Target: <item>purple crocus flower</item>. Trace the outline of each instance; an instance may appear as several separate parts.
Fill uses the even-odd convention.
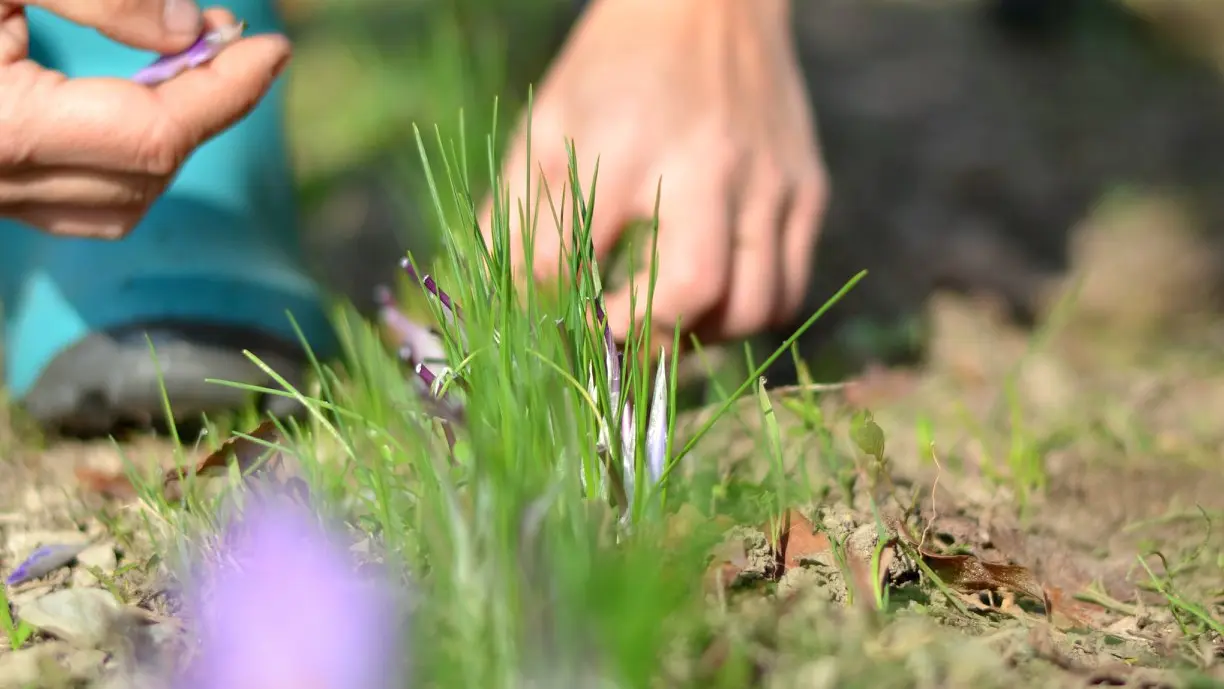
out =
[[[431,414],[443,420],[448,442],[453,451],[455,441],[451,425],[462,421],[462,407],[440,393],[439,381],[445,380],[448,370],[443,343],[430,329],[406,316],[396,305],[389,289],[381,288],[375,293],[380,309],[380,320],[395,334],[401,358],[413,367]],[[633,404],[623,389],[622,354],[616,343],[607,318],[602,296],[593,299],[596,324],[600,329],[604,347],[604,372],[608,386],[607,413],[614,419],[602,419],[596,445],[598,453],[603,454],[610,452],[610,423],[617,423],[621,465],[621,482],[628,502],[632,503],[634,497],[638,432]],[[661,357],[651,398],[644,450],[646,477],[649,484],[658,483],[667,464],[668,422],[667,375],[665,357]],[[439,303],[444,318],[457,328],[459,337],[465,340],[462,311],[457,303],[428,275],[420,276],[409,257],[401,259],[401,269],[429,295]],[[595,396],[594,368],[588,371],[588,390]],[[607,488],[601,475],[600,494]],[[499,342],[495,332],[494,343]]]
[[[444,344],[440,338],[426,326],[413,320],[400,310],[390,289],[382,285],[375,290],[375,298],[379,306],[379,318],[394,334],[400,347],[400,357],[415,367],[420,366],[438,369],[438,373],[442,373],[447,367],[447,356]]]
[[[226,47],[239,39],[245,29],[245,23],[241,21],[231,26],[227,26],[202,34],[199,39],[188,48],[180,53],[162,56],[146,67],[137,72],[131,79],[138,83],[151,86],[167,81],[185,71],[202,65],[212,60]]]
[[[451,396],[442,394],[440,381],[444,380],[451,370],[447,360],[445,347],[441,339],[428,327],[415,321],[402,312],[396,304],[391,290],[383,285],[376,289],[375,298],[379,305],[380,320],[392,331],[397,341],[400,359],[410,364],[417,376],[417,382],[429,413],[442,421],[443,431],[452,453],[457,440],[453,426],[463,421],[463,408]],[[427,291],[439,298],[449,315],[452,307],[457,310],[449,296],[440,290],[431,278],[427,278]],[[404,265],[410,265],[406,258]]]
[[[610,413],[614,418],[620,413],[621,458],[623,467],[624,485],[627,500],[632,504],[634,483],[636,471],[636,441],[637,435],[636,422],[632,402],[626,399],[622,410],[621,405],[622,379],[621,374],[621,353],[616,345],[605,310],[602,295],[594,300],[594,306],[597,324],[602,328],[605,351],[605,371],[608,383]]]
[[[622,390],[622,354],[615,342],[605,310],[602,295],[593,300],[596,323],[602,330],[604,349],[604,363],[608,386],[607,408],[613,417],[620,411],[620,436],[623,484],[626,499],[630,504],[633,500],[636,476],[637,430],[632,401],[626,398],[621,410]],[[665,355],[661,352],[647,419],[644,450],[647,485],[653,485],[660,481],[667,465],[668,427],[668,387]],[[602,419],[596,449],[603,454],[609,451],[608,419]],[[588,371],[588,390],[593,397],[596,392],[594,370]]]
[[[272,689],[278,687],[301,689],[397,689],[407,686],[397,601],[383,582],[360,577],[347,549],[328,531],[321,528],[310,511],[299,506],[271,502],[252,505],[245,518],[229,529],[216,565],[205,570],[186,600],[186,607],[197,626],[200,648],[187,672],[174,685],[176,689]]]

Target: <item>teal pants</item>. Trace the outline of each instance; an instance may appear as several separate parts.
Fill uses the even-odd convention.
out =
[[[55,358],[87,336],[144,323],[179,323],[190,326],[231,326],[294,342],[299,340],[286,313],[291,313],[313,348],[321,357],[331,354],[335,343],[317,285],[305,275],[284,128],[284,78],[249,117],[194,152],[166,193],[129,237],[121,241],[50,238],[16,222],[0,221],[0,295],[4,309],[4,372],[9,393],[20,400]],[[31,53],[35,61],[73,77],[129,76],[156,56],[124,47],[91,31],[36,9],[30,9]],[[249,33],[281,30],[273,0],[227,0],[220,2],[249,24]]]

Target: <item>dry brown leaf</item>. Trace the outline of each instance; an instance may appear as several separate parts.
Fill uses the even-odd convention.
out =
[[[870,608],[874,606],[873,576],[871,570],[870,560],[862,558],[847,551],[846,556],[846,563],[850,571],[850,576],[847,585],[853,595],[854,602],[861,607]],[[886,574],[887,570],[881,567],[881,574]]]
[[[258,475],[275,477],[274,483],[285,483],[288,477],[278,475],[285,464],[281,453],[251,439],[253,438],[271,444],[280,443],[284,438],[275,421],[270,419],[243,436],[232,437],[198,463],[192,471],[186,472],[177,467],[167,471],[163,478],[166,495],[171,499],[182,499],[181,479],[189,475],[200,477],[224,475],[231,466],[236,466],[240,474],[247,477]]]
[[[904,523],[899,521],[896,529],[915,549],[929,568],[948,586],[961,592],[974,593],[999,590],[1010,591],[1036,599],[1043,604],[1048,619],[1053,613],[1051,601],[1044,588],[1031,571],[1023,566],[986,562],[973,555],[942,555],[925,550],[913,537]]]
[[[896,553],[895,540],[890,540],[881,551],[875,578],[871,583],[880,590],[883,590],[887,582],[889,570],[893,563],[896,557]]]
[[[173,500],[181,498],[180,480],[188,475],[202,477],[226,472],[231,464],[235,464],[244,476],[258,468],[259,473],[264,474],[276,472],[283,467],[284,459],[280,454],[249,438],[236,436],[228,440],[219,448],[197,463],[193,469],[186,471],[177,467],[166,471],[163,476],[163,487],[168,498]],[[137,493],[126,473],[102,471],[88,466],[78,466],[73,471],[83,490],[111,499],[126,500],[136,497]],[[268,420],[246,435],[274,445],[284,439],[274,420]],[[293,491],[300,491],[300,486],[293,486]]]
[[[122,500],[128,500],[136,497],[137,493],[132,483],[126,474],[101,470],[87,466],[76,466],[73,472],[83,491],[97,494],[107,499]]]
[[[267,447],[250,439],[255,438],[271,444],[279,443],[284,438],[274,420],[269,420],[244,435],[251,437],[235,436],[224,442],[221,446],[198,463],[193,473],[197,476],[205,475],[214,470],[227,471],[231,463],[236,464],[243,475],[253,469],[268,454],[266,466],[280,463],[282,458]],[[181,480],[182,472],[178,467],[165,472],[165,483]]]
[[[801,565],[801,561],[830,550],[831,546],[827,535],[816,530],[814,524],[797,510],[791,508],[784,515],[780,534],[777,543],[772,544],[777,558],[778,575]],[[766,532],[771,531],[766,527]]]
[[[1054,614],[1052,616],[1056,628],[1093,627],[1100,627],[1103,610],[1100,606],[1078,600],[1072,596],[1066,594],[1060,587],[1050,586],[1046,590],[1050,606]]]

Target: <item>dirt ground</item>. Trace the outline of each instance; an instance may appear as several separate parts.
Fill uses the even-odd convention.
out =
[[[1189,667],[1223,682],[1224,643],[1171,603],[1169,595],[1198,606],[1218,624],[1224,609],[1224,537],[1217,522],[1224,516],[1224,476],[1218,460],[1224,437],[1215,412],[1224,400],[1224,358],[1196,343],[1116,346],[1116,340],[1069,326],[1026,357],[1033,335],[1010,325],[1000,307],[942,294],[929,307],[933,336],[930,360],[921,368],[871,371],[843,390],[826,394],[821,407],[834,444],[825,448],[802,408],[786,404],[790,394],[774,394],[790,470],[805,469],[821,493],[798,507],[781,567],[764,529],[742,523],[713,555],[711,571],[723,577],[710,604],[715,629],[754,648],[749,672],[771,687],[849,686],[1189,686]],[[154,627],[171,623],[156,604],[160,581],[141,570],[150,551],[133,512],[79,484],[80,467],[112,473],[123,464],[113,444],[61,442],[45,450],[32,446],[23,432],[3,434],[6,465],[20,469],[0,486],[0,524],[6,573],[38,543],[78,537],[102,546],[101,579],[82,563],[10,589],[16,609],[67,586],[112,589],[134,606],[147,608]],[[908,537],[919,539],[931,567],[959,554],[1025,569],[1035,584],[1013,577],[1001,595],[941,593],[901,545],[883,567],[894,613],[883,629],[869,625],[847,598],[858,594],[853,558],[869,559],[877,539],[870,494],[887,521],[916,503]],[[746,401],[687,460],[694,470],[757,471],[763,455],[754,401]],[[12,686],[33,655],[49,658],[71,677],[88,678],[121,662],[104,640],[62,642],[49,633],[18,654],[0,649],[0,687]],[[860,483],[849,492],[827,459],[859,456],[847,439],[849,414],[866,406],[885,433],[889,483]],[[677,664],[671,686],[685,686],[726,663],[716,637]],[[123,450],[130,461],[166,465],[174,459],[166,443],[140,438]],[[1008,458],[1038,457],[1042,487],[1022,492]],[[841,543],[852,566],[840,567],[832,543]],[[959,573],[935,570],[952,587]],[[684,423],[697,422],[708,412],[697,410]]]
[[[808,600],[845,602],[847,584],[829,540],[847,536],[847,558],[870,559],[878,526],[862,483],[848,497],[823,455],[862,456],[849,440],[849,412],[868,406],[885,434],[890,485],[874,495],[886,520],[913,504],[910,536],[921,536],[932,556],[966,553],[987,562],[1022,566],[1050,599],[1048,620],[1030,585],[1001,606],[972,595],[963,608],[912,582],[919,574],[913,562],[892,565],[887,577],[902,613],[889,630],[852,631],[878,638],[877,661],[912,659],[918,645],[949,654],[934,662],[942,679],[930,686],[1189,686],[1187,678],[1168,668],[1196,666],[1221,682],[1222,637],[1181,625],[1187,616],[1152,586],[1154,579],[1169,576],[1170,590],[1219,616],[1224,602],[1224,539],[1217,524],[1224,513],[1224,476],[1218,459],[1224,433],[1211,412],[1224,394],[1220,355],[1109,346],[1109,340],[1069,329],[1016,367],[1033,338],[1006,323],[1003,309],[941,294],[928,309],[934,336],[931,359],[921,370],[876,370],[825,401],[825,420],[834,426],[834,449],[826,448],[799,414],[776,403],[789,460],[824,478],[829,495],[799,513],[808,520],[793,528],[786,567],[779,569],[762,528],[737,532],[723,563],[724,575],[747,586],[727,625],[751,621],[764,651],[758,667],[774,678],[769,686],[840,686],[834,682],[812,684],[813,664],[850,666],[840,677],[864,677],[851,659],[827,660],[828,644],[800,654],[779,639],[785,628],[819,629],[830,624],[829,606],[804,604]],[[731,456],[722,469],[730,471],[762,454],[758,418],[754,399],[740,406],[742,424],[726,423],[703,461]],[[1006,462],[1029,451],[1042,458],[1044,489],[1022,496]],[[776,581],[777,605],[761,613],[758,581]],[[981,655],[967,653],[962,634],[984,643]],[[911,675],[879,685],[926,686]],[[955,630],[949,639],[913,618]],[[1008,389],[1015,391],[1019,415],[1011,416]],[[855,537],[868,538],[855,555]],[[703,464],[699,449],[691,467]]]

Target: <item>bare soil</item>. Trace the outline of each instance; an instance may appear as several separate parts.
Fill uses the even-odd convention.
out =
[[[718,631],[706,646],[688,649],[674,671],[675,687],[733,661],[720,655],[721,644],[732,638],[754,650],[745,670],[769,687],[839,686],[836,677],[871,684],[877,665],[885,686],[1189,686],[1190,671],[1224,682],[1219,663],[1224,644],[1153,587],[1154,580],[1218,621],[1224,616],[1224,540],[1217,523],[1224,514],[1224,476],[1218,460],[1224,434],[1213,414],[1224,395],[1224,357],[1197,347],[1111,348],[1111,340],[1068,327],[1031,353],[1032,334],[1009,324],[998,307],[945,295],[931,303],[932,357],[922,368],[870,371],[843,390],[824,394],[821,408],[834,445],[824,447],[791,392],[773,394],[790,472],[805,470],[818,495],[800,501],[789,547],[782,569],[768,531],[758,524],[739,524],[711,563],[723,578],[711,598],[711,628]],[[0,483],[0,526],[6,547],[2,566],[7,573],[40,534],[77,532],[115,547],[118,568],[150,557],[131,508],[98,497],[94,483],[81,487],[80,467],[111,473],[123,463],[110,443],[58,442],[44,450],[10,433],[5,444],[8,479]],[[1031,573],[1050,603],[1016,592],[941,591],[902,548],[883,567],[893,613],[882,628],[849,600],[862,594],[830,544],[842,543],[849,560],[869,561],[878,535],[871,497],[888,520],[914,504],[909,531],[932,557],[967,554],[982,562],[1016,565]],[[689,467],[759,472],[766,463],[756,400],[745,400],[696,448]],[[830,458],[861,468],[866,460],[848,439],[850,415],[867,407],[886,436],[887,484],[860,483],[848,493],[831,469]],[[161,614],[154,601],[160,581],[132,569],[115,580],[127,600]],[[1023,494],[1006,458],[1030,451],[1040,464],[1044,486]],[[90,585],[80,567],[13,590],[17,601],[70,585]],[[163,441],[137,438],[123,449],[129,461],[169,465],[174,456]],[[685,417],[688,430],[710,412],[706,409]],[[81,663],[82,650],[63,655],[61,664]],[[60,649],[49,635],[32,643]]]

